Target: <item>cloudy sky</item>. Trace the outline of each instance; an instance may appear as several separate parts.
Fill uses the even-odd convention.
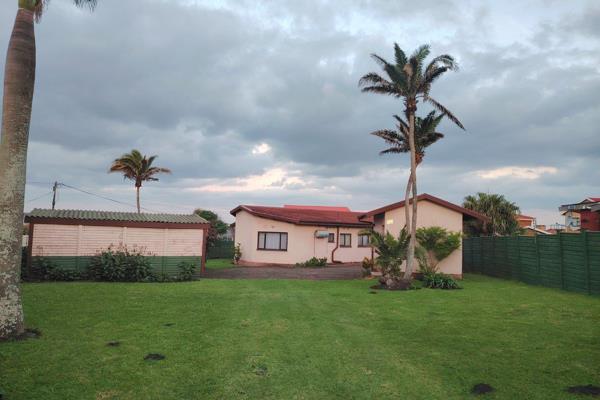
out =
[[[457,114],[467,129],[465,133],[445,121],[440,128],[447,137],[430,148],[419,171],[419,189],[459,204],[465,195],[479,191],[501,193],[545,224],[560,221],[557,206],[600,193],[600,4],[596,1],[525,1],[510,5],[495,1],[423,0],[419,2],[391,0],[302,1],[190,0],[101,0],[94,14],[74,8],[69,0],[54,0],[37,28],[38,66],[29,155],[26,209],[50,206],[51,183],[55,181],[131,205],[135,202],[133,184],[106,172],[112,159],[133,148],[159,156],[157,164],[173,169],[173,174],[142,188],[142,206],[149,211],[189,212],[198,207],[215,210],[231,221],[228,211],[238,204],[303,204],[346,205],[358,211],[371,209],[401,199],[407,174],[408,156],[378,156],[384,144],[368,132],[393,126],[392,115],[403,110],[399,100],[360,92],[357,83],[361,75],[379,69],[368,55],[374,52],[391,60],[393,41],[409,52],[422,43],[430,43],[433,54],[448,53],[459,59],[460,71],[445,75],[433,88],[432,95]],[[134,209],[128,206],[61,187],[58,200],[59,208]],[[5,54],[17,1],[0,3],[0,51]]]

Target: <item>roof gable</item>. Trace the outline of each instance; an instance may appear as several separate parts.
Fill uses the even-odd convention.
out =
[[[450,209],[460,213],[477,219],[484,220],[484,221],[489,219],[486,216],[475,211],[467,209],[426,193],[417,196],[417,201],[429,201],[438,205],[442,207]],[[369,217],[399,208],[403,208],[405,204],[405,201],[400,201],[371,211],[367,213],[363,214],[363,217]],[[412,200],[411,202],[408,204],[412,204]]]

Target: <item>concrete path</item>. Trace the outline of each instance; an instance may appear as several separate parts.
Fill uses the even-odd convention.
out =
[[[360,279],[362,276],[361,266],[337,266],[335,267],[313,268],[293,268],[271,267],[239,267],[216,269],[208,269],[205,273],[201,275],[201,278],[216,279],[294,279],[317,280],[343,280]]]

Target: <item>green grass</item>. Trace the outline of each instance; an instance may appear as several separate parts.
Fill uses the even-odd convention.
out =
[[[565,386],[593,384],[600,385],[600,299],[592,297],[486,277],[471,275],[463,283],[465,289],[456,291],[424,290],[370,294],[369,281],[204,280],[186,283],[150,284],[60,283],[24,284],[25,309],[28,326],[41,329],[43,337],[22,342],[0,343],[0,385],[7,399],[372,399],[466,399],[473,384],[485,382],[498,389],[485,399],[566,399],[579,397],[565,393]],[[143,361],[145,354],[157,352],[167,356],[163,361]],[[107,341],[121,341],[121,347],[106,347]]]
[[[211,269],[231,268],[235,266],[230,259],[208,259],[206,262],[206,268]]]

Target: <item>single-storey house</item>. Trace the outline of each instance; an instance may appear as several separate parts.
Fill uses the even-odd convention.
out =
[[[388,232],[397,237],[405,224],[404,200],[367,212],[354,212],[345,207],[297,206],[270,207],[241,205],[232,210],[231,214],[235,216],[235,240],[240,246],[242,254],[240,265],[262,265],[267,264],[290,265],[308,260],[312,257],[327,258],[328,262],[359,263],[365,256],[370,258],[374,255],[364,231],[370,229],[383,233]],[[439,226],[454,232],[463,232],[463,223],[470,219],[486,219],[483,215],[428,194],[422,194],[417,197],[419,209],[418,227]],[[460,248],[439,264],[440,272],[451,274],[458,277],[462,276],[462,252]]]
[[[130,249],[135,248],[140,249],[142,253],[150,257],[153,269],[157,272],[170,273],[177,272],[178,265],[182,262],[191,262],[196,264],[201,270],[205,270],[206,250],[206,238],[210,224],[198,215],[160,214],[75,210],[59,210],[35,209],[26,215],[25,221],[29,223],[28,258],[28,266],[39,257],[48,258],[53,264],[65,269],[81,271],[86,269],[92,256],[111,247],[125,246]]]

